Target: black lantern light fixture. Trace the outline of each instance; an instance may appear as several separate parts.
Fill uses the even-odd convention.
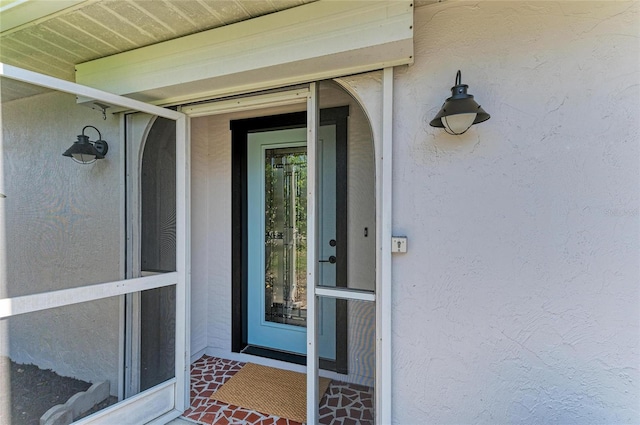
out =
[[[65,151],[62,155],[67,157],[71,157],[75,162],[83,164],[90,164],[94,162],[98,159],[103,159],[108,150],[108,146],[107,142],[103,140],[100,132],[96,127],[88,125],[82,129],[82,134],[77,136],[77,139],[70,148]],[[90,140],[89,137],[84,134],[87,128],[93,128],[98,134],[98,138],[95,142]]]
[[[473,95],[467,94],[468,85],[461,83],[461,71],[457,70],[455,85],[451,88],[452,96],[446,100],[441,109],[435,117],[429,124],[434,127],[444,128],[447,133],[454,135],[459,135],[464,133],[474,124],[480,123],[489,119],[490,115],[483,110],[475,101]]]

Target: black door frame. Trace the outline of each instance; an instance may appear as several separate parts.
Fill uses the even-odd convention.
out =
[[[247,303],[247,152],[248,133],[306,127],[307,123],[307,112],[300,112],[230,121],[230,127],[232,134],[232,302],[232,351],[257,355],[300,364],[306,364],[306,356],[286,353],[260,347],[252,347],[247,344],[247,325],[246,321]],[[320,125],[336,125],[336,287],[347,287],[348,256],[347,225],[347,124],[349,112],[349,106],[320,109]],[[347,300],[336,300],[336,360],[320,359],[320,368],[344,374],[348,373],[347,330]]]

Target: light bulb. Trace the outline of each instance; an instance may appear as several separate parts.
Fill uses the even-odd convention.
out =
[[[471,126],[476,118],[477,114],[475,113],[463,113],[461,114],[451,115],[442,117],[441,120],[445,128],[448,133],[457,135],[462,134],[468,130]]]

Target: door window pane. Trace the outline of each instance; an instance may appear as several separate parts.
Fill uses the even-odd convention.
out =
[[[174,121],[159,117],[153,122],[146,139],[142,161],[141,184],[141,232],[140,265],[143,275],[176,271],[176,125]],[[175,365],[175,341],[176,295],[174,286],[141,291],[139,300],[140,312],[140,358],[139,391],[146,390],[174,376]]]
[[[318,303],[336,302],[344,304],[344,314],[343,319],[347,323],[346,332],[337,338],[338,352],[344,352],[343,364],[347,366],[347,370],[342,371],[332,379],[328,389],[320,398],[318,423],[323,424],[348,423],[369,424],[374,425],[375,373],[376,360],[375,351],[375,302],[334,299],[319,296]],[[320,323],[319,330],[323,327]]]
[[[329,204],[321,211],[319,218],[320,233],[318,237],[319,261],[325,261],[334,257],[335,264],[320,262],[319,267],[318,286],[334,286],[352,289],[374,291],[376,272],[375,268],[376,248],[375,220],[376,212],[374,145],[370,122],[364,110],[352,96],[336,83],[329,81],[324,81],[319,84],[320,130],[318,137],[318,158],[325,163],[332,160],[332,165],[317,164],[325,169],[333,167],[334,172],[320,177],[318,191],[320,205],[328,199],[327,190],[332,186],[335,198],[333,211],[335,218],[334,222],[329,221],[331,208]],[[327,144],[328,139],[322,129],[326,126],[335,126],[335,140],[333,148]],[[329,277],[333,269],[336,274],[335,281]],[[333,237],[329,230],[333,226]],[[326,178],[333,174],[334,179]]]
[[[154,122],[147,137],[142,161],[141,188],[141,271],[167,272],[176,270],[176,126],[174,121],[159,117]]]
[[[0,78],[0,115],[2,123],[0,144],[0,298],[17,297],[119,280],[122,276],[121,224],[121,201],[124,190],[117,184],[121,175],[121,144],[119,140],[119,120],[115,114],[107,114],[105,120],[95,111],[77,103],[74,95],[50,90],[5,78]],[[62,154],[78,141],[78,135],[84,135],[94,142],[100,138],[108,143],[108,151],[105,157],[85,166]]]
[[[70,419],[75,420],[108,407],[118,402],[118,391],[121,378],[119,364],[119,331],[120,297],[111,297],[103,299],[23,314],[0,320],[0,423],[17,425],[38,424],[49,410],[58,405],[58,411],[70,410],[67,414]],[[95,404],[87,403],[74,409],[62,409],[63,405],[73,396],[80,392],[87,391],[92,385],[96,385],[93,391]]]
[[[307,164],[306,147],[288,147],[265,150],[265,157],[265,250],[265,321],[301,326],[306,326],[306,302],[307,220],[306,196]]]

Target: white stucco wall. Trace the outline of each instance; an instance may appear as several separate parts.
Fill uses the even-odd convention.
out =
[[[415,65],[395,70],[393,233],[409,235],[409,252],[393,256],[393,420],[397,424],[526,423],[639,423],[640,244],[639,173],[640,84],[640,2],[464,2],[452,1],[418,8],[415,12]],[[450,93],[457,69],[462,70],[462,80],[492,118],[461,136],[450,136],[428,124]]]
[[[0,200],[2,219],[0,234],[2,253],[0,257],[0,297],[13,297],[121,279],[121,231],[123,221],[121,213],[120,152],[118,119],[109,114],[104,122],[101,113],[76,104],[75,96],[57,93],[49,93],[2,104],[2,191],[7,197]],[[17,362],[32,363],[60,374],[93,382],[106,379],[110,380],[112,394],[117,393],[118,363],[119,304],[117,297],[96,302],[80,304],[13,317],[4,321],[0,330],[0,355],[9,355]],[[110,145],[107,157],[91,165],[80,165],[61,155],[76,139],[86,125],[96,126]],[[93,141],[98,133],[88,128],[86,133]]]

